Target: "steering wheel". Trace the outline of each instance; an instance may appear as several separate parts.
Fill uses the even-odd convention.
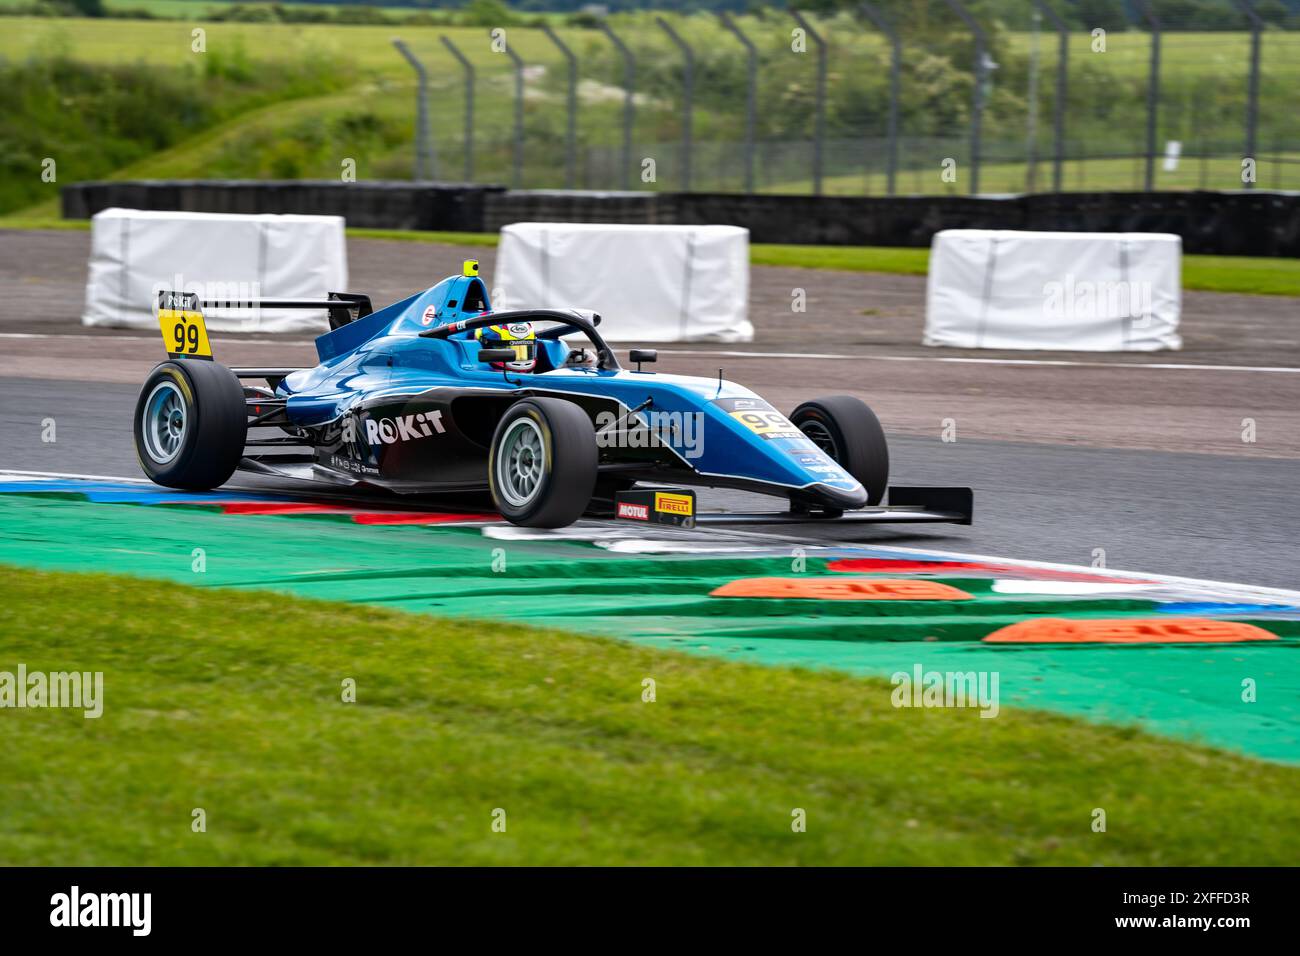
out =
[[[613,351],[596,329],[601,317],[594,314],[591,319],[575,311],[567,310],[533,309],[480,314],[472,318],[448,323],[420,332],[421,337],[446,339],[453,334],[497,324],[545,322],[555,323],[555,327],[546,329],[536,335],[538,339],[555,340],[566,334],[566,330],[574,330],[584,333],[591,343],[597,355],[597,368],[604,370],[617,370],[622,369]]]

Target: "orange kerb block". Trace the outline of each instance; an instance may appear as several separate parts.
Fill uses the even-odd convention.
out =
[[[952,586],[926,579],[824,578],[766,578],[737,579],[711,591],[711,596],[757,598],[793,598],[831,600],[896,600],[919,601],[948,600],[970,600],[973,596]]]
[[[1038,618],[1019,622],[1000,629],[984,637],[983,643],[1094,643],[1117,644],[1170,643],[1232,643],[1250,641],[1277,640],[1277,636],[1259,627],[1241,622],[1190,618],[1152,619],[1068,619]]]

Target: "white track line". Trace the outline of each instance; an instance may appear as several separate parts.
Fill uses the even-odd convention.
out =
[[[921,555],[935,555],[956,560],[974,560],[1027,568],[1071,572],[1086,572],[1100,576],[1152,581],[1203,589],[1229,589],[1243,593],[1300,605],[1300,591],[1287,589],[1192,578],[1160,573],[1140,572],[1117,569],[1072,565],[1026,559],[1003,558],[998,556],[976,555],[932,549],[919,549],[881,545],[897,551]]]
[[[91,481],[109,481],[139,484],[153,484],[147,479],[136,477],[110,476],[91,475],[72,473],[32,471],[4,469],[0,471],[0,476],[9,477],[7,476],[45,478],[75,479]]]
[[[693,350],[669,350],[659,349],[661,353],[670,355],[699,356],[725,358],[764,358],[863,361],[920,362],[1015,366],[1074,367],[1117,369],[1144,369],[1280,373],[1299,374],[1300,367],[1282,367],[1129,362],[1117,363],[1068,360],[984,358],[932,356],[889,356],[865,354],[859,355],[820,353]]]
[[[1286,367],[1128,362],[1121,363],[1074,360],[986,358],[945,356],[887,356],[883,355],[831,353],[704,350],[676,350],[658,349],[662,354],[724,358],[760,358],[937,363],[1042,367],[1072,367],[1118,369],[1138,369],[1245,372],[1300,374],[1300,367]],[[120,336],[86,335],[74,333],[30,333],[0,332],[0,338],[27,339],[100,339],[115,341],[156,342],[157,336]],[[226,340],[229,344],[303,346],[314,346],[315,340],[281,339],[254,339],[232,338]],[[212,336],[215,341],[222,342],[221,333]]]
[[[1153,572],[1145,572],[1108,568],[1099,568],[1001,556],[955,552],[930,548],[919,549],[886,544],[809,541],[791,535],[769,532],[756,532],[727,528],[728,536],[782,541],[789,544],[844,551],[866,548],[921,556],[937,556],[946,560],[992,563],[1015,567],[1090,574],[1175,585],[1211,592],[1228,590],[1246,598],[1262,598],[1272,602],[1300,603],[1300,591],[1270,587],[1192,578]],[[0,476],[37,477],[123,482],[135,484],[153,484],[146,479],[133,477],[84,475],[72,473],[7,470],[0,470]]]
[[[1205,592],[1221,600],[1225,590],[1245,598],[1265,598],[1269,601],[1300,604],[1300,591],[1287,589],[1185,577],[1161,573],[1094,567],[962,552],[955,552],[934,548],[912,548],[883,543],[810,541],[795,536],[772,532],[758,532],[727,528],[728,534],[740,537],[766,538],[804,547],[812,546],[825,550],[855,550],[868,549],[914,555],[921,559],[936,557],[945,560],[986,563],[1036,570],[1045,570],[1125,579],[1186,587]]]
[[[98,335],[74,333],[38,333],[0,332],[0,338],[11,339],[78,339],[100,341],[143,342],[156,342],[159,336],[121,335]],[[219,331],[209,337],[215,342],[224,342],[231,344],[305,346],[314,346],[315,340],[280,339],[226,338]],[[243,333],[229,333],[237,336]]]

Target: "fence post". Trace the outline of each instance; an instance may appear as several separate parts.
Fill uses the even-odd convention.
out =
[[[1159,88],[1161,24],[1151,5],[1145,0],[1134,0],[1135,5],[1151,27],[1151,44],[1148,91],[1147,144],[1144,184],[1145,191],[1150,192],[1154,189],[1154,170],[1156,143]]]
[[[947,4],[963,21],[971,32],[975,42],[974,83],[971,126],[971,194],[979,193],[979,181],[982,115],[984,107],[984,89],[988,60],[986,35],[975,19],[958,0],[946,0]]]
[[[694,58],[692,50],[667,21],[660,17],[656,17],[656,21],[682,53],[684,58],[684,85],[683,89],[684,105],[684,122],[682,152],[683,181],[682,192],[691,192],[694,79]]]
[[[473,182],[473,148],[475,71],[472,64],[446,35],[441,35],[440,40],[449,52],[458,60],[465,72],[466,92],[464,127],[464,178],[466,182]]]
[[[754,180],[756,117],[757,49],[734,21],[725,9],[717,14],[723,26],[734,35],[745,48],[747,55],[747,78],[745,140],[745,192],[754,193]]]
[[[898,34],[878,8],[866,0],[862,0],[860,8],[872,22],[878,31],[885,35],[891,45],[890,76],[890,96],[887,126],[888,149],[887,162],[887,195],[894,195],[897,164],[901,58],[901,44]]]
[[[514,140],[512,178],[512,188],[518,189],[521,184],[524,146],[523,111],[524,77],[524,63],[507,39],[504,49],[514,65],[515,81],[513,136]],[[493,30],[487,32],[491,38]]]
[[[576,119],[577,83],[578,65],[576,57],[571,50],[559,37],[547,23],[540,26],[544,33],[561,52],[567,61],[568,67],[565,185],[566,189],[575,189]]]
[[[1246,142],[1245,155],[1256,163],[1256,174],[1258,170],[1258,161],[1256,155],[1261,30],[1263,22],[1248,0],[1235,0],[1238,6],[1250,21],[1251,37],[1251,56],[1246,117]],[[1244,184],[1247,189],[1255,188],[1255,176]]]
[[[417,76],[416,153],[413,179],[436,179],[429,120],[428,101],[428,74],[422,63],[401,39],[393,38],[391,43],[413,68]]]
[[[1064,148],[1064,122],[1066,105],[1068,72],[1068,52],[1069,30],[1063,19],[1043,0],[1035,0],[1036,6],[1052,24],[1058,35],[1058,58],[1054,110],[1054,140],[1053,191],[1059,193],[1062,188]]]
[[[801,12],[792,8],[788,11],[808,36],[812,38],[817,47],[817,66],[814,144],[813,173],[813,195],[820,195],[822,191],[824,152],[826,79],[827,73],[827,50],[825,42]]]
[[[623,188],[629,191],[632,187],[632,163],[631,154],[635,107],[636,60],[630,50],[612,30],[607,23],[602,20],[599,26],[624,59],[625,69],[624,85],[625,89],[623,124]]]

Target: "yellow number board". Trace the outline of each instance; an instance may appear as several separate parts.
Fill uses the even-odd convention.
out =
[[[756,434],[765,439],[804,438],[803,433],[781,414],[773,410],[764,411],[758,410],[741,410],[728,413]]]
[[[192,294],[165,293],[160,294],[158,317],[161,331],[168,354],[172,358],[188,357],[209,359],[213,357],[204,319],[198,308],[197,296]]]

